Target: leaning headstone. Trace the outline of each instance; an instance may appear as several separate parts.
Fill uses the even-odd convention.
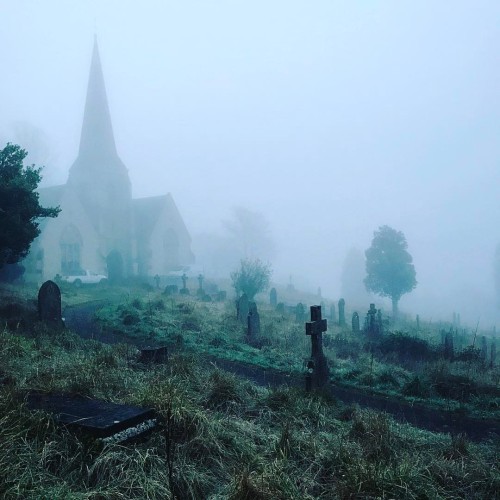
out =
[[[306,323],[306,335],[311,336],[311,357],[307,363],[306,382],[306,391],[310,391],[313,389],[320,389],[329,381],[329,371],[326,357],[323,352],[323,341],[322,334],[327,331],[327,320],[321,318],[321,306],[310,306],[311,316],[311,321]]]
[[[247,318],[247,334],[248,338],[253,339],[260,334],[260,317],[258,312],[257,307],[255,302],[249,302],[249,310]]]
[[[303,304],[302,303],[298,303],[295,309],[296,322],[304,322],[305,320],[305,308]]]
[[[336,316],[336,311],[335,306],[333,303],[330,308],[330,320],[334,325],[337,321]]]
[[[339,322],[339,326],[345,326],[345,301],[342,297],[338,302]]]
[[[356,312],[354,312],[352,316],[352,329],[353,333],[359,333],[360,331],[360,325],[359,314]]]
[[[270,304],[272,307],[276,307],[277,303],[277,292],[275,288],[272,288],[270,292]]]
[[[246,294],[243,294],[237,301],[236,303],[237,307],[237,319],[242,323],[245,325],[247,324],[247,318],[249,311],[249,303],[248,298]]]
[[[41,321],[52,327],[60,328],[64,327],[61,310],[61,293],[57,284],[50,280],[42,284],[38,293],[38,314],[40,321]]]

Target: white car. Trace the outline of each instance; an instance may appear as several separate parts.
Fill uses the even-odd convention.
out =
[[[71,275],[62,276],[61,280],[67,283],[74,284],[75,287],[79,287],[83,285],[99,284],[103,284],[107,282],[107,276],[95,273],[88,270],[86,270],[79,273]]]

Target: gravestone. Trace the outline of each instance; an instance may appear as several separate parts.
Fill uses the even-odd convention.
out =
[[[342,297],[338,302],[339,325],[340,327],[345,326],[345,301]]]
[[[187,282],[188,278],[186,274],[184,273],[181,278],[183,283],[183,287],[180,291],[181,294],[185,295],[189,295],[189,290],[187,287]]]
[[[480,357],[481,355],[481,361],[484,363],[482,364],[486,364],[487,360],[487,350],[488,352],[487,344],[487,340],[485,336],[482,336],[481,347],[481,352]]]
[[[453,329],[450,329],[450,331],[444,334],[444,349],[443,351],[445,359],[453,360],[454,356],[454,354]]]
[[[277,292],[275,288],[272,288],[270,292],[270,304],[271,306],[276,307],[277,303]]]
[[[154,277],[154,280],[156,284],[156,288],[159,289],[160,287],[160,277],[157,273]]]
[[[381,314],[380,309],[378,312],[374,305],[372,302],[366,316],[364,328],[365,333],[371,337],[377,336],[381,334]]]
[[[276,308],[276,312],[283,315],[285,314],[285,304],[282,302],[281,302],[277,304]]]
[[[313,389],[320,389],[329,381],[329,371],[326,357],[323,352],[323,341],[322,334],[327,331],[327,320],[321,318],[321,306],[310,306],[311,316],[311,321],[306,323],[306,335],[311,336],[311,357],[307,363],[306,384],[306,391],[310,391]]]
[[[198,279],[198,283],[197,296],[202,298],[203,300],[206,294],[203,288],[203,284],[204,278],[202,274],[200,273],[197,279]]]
[[[496,363],[496,340],[494,337],[491,342],[490,353],[490,367],[493,368],[495,367]]]
[[[61,306],[61,293],[57,284],[50,280],[42,284],[38,293],[38,314],[40,321],[41,321],[52,327],[59,328],[63,328],[64,324],[62,319]]]
[[[296,322],[304,322],[305,320],[305,308],[303,304],[302,303],[298,303],[295,309],[295,318]]]
[[[250,339],[254,339],[256,336],[260,335],[260,317],[258,312],[257,307],[255,302],[249,302],[249,310],[247,318],[247,335]]]
[[[164,294],[167,295],[172,295],[178,293],[178,286],[174,284],[170,285],[167,285],[164,290]]]
[[[383,326],[382,313],[381,309],[378,309],[377,314],[377,319],[378,333],[380,336],[383,332]]]
[[[359,314],[356,312],[354,312],[352,316],[352,329],[353,333],[359,333],[360,331],[360,325]]]
[[[140,350],[140,355],[138,361],[145,364],[157,364],[166,363],[168,360],[168,355],[167,346],[161,347],[145,347]]]
[[[248,298],[246,294],[244,294],[236,301],[237,311],[237,318],[242,324],[247,325],[247,319],[249,311],[249,303]]]
[[[336,311],[335,306],[333,303],[330,308],[330,320],[334,325],[337,321],[336,316]]]
[[[155,427],[157,422],[154,410],[128,405],[121,405],[70,394],[54,393],[48,393],[32,391],[28,393],[26,401],[29,410],[43,410],[53,414],[55,421],[69,428],[86,433],[97,439],[101,439],[105,442],[119,442],[128,440]]]

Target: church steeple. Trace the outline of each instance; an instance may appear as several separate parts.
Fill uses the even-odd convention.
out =
[[[86,101],[82,128],[79,152],[79,156],[89,157],[102,159],[111,157],[117,155],[108,103],[97,41],[97,37],[95,37],[87,91]]]

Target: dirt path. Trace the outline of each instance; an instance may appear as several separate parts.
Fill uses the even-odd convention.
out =
[[[418,404],[411,404],[406,401],[391,397],[368,393],[360,389],[339,387],[332,384],[328,389],[335,398],[345,404],[355,404],[386,412],[399,422],[408,423],[416,427],[432,431],[456,434],[463,433],[475,441],[500,438],[500,422],[492,419],[476,419],[454,412],[441,411]],[[104,305],[106,301],[100,301],[78,306],[67,306],[64,312],[66,326],[83,338],[97,340],[107,344],[128,343],[137,346],[137,343],[120,335],[105,333],[93,319],[95,312]],[[294,376],[271,369],[266,369],[242,363],[207,356],[207,360],[224,370],[248,379],[261,386],[277,387],[281,385],[304,387],[304,381],[303,377]]]

